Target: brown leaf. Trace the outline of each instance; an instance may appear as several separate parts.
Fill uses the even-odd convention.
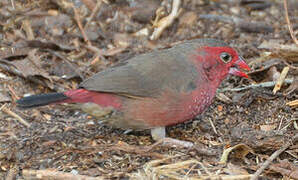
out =
[[[265,132],[253,129],[248,126],[247,123],[240,123],[240,124],[233,128],[232,127],[231,133],[231,137],[233,141],[247,144],[248,146],[252,148],[256,151],[261,151],[263,152],[269,150],[276,150],[280,148],[284,143],[285,139],[285,137],[272,132]]]
[[[223,154],[222,154],[220,162],[225,163],[228,161],[228,158],[231,152],[233,152],[233,156],[237,158],[244,159],[247,154],[249,153],[253,153],[253,150],[248,146],[244,144],[240,144],[236,145],[232,147],[230,147],[224,150]]]
[[[149,0],[145,1],[141,0],[135,0],[130,3],[131,8],[129,9],[132,11],[132,15],[131,18],[136,21],[142,23],[147,23],[151,20],[152,20],[156,10],[159,6],[160,3],[159,0]]]
[[[30,49],[28,48],[10,48],[6,47],[8,48],[3,47],[2,49],[1,47],[0,54],[0,58],[3,59],[13,59],[21,57],[23,57],[27,56]]]
[[[273,171],[281,173],[283,176],[287,176],[294,179],[298,180],[298,167],[291,163],[287,160],[283,160],[279,163],[274,164],[269,167],[271,171],[272,169]]]
[[[36,56],[36,50],[33,50],[28,53],[28,57],[22,60],[18,61],[13,61],[12,63],[18,70],[22,72],[22,73],[25,78],[31,76],[36,76],[38,75],[48,79],[51,81],[51,79],[49,75],[46,71],[44,71],[41,65],[40,59],[39,56]]]
[[[12,69],[10,72],[12,72],[19,76],[32,80],[37,83],[48,87],[52,89],[54,88],[53,82],[52,79],[46,71],[42,68],[39,56],[35,56],[36,50],[33,50],[28,53],[28,57],[24,58],[26,59],[10,61],[2,60],[1,63],[4,63],[8,65],[7,68]],[[38,77],[42,77],[45,79],[38,79]]]
[[[72,63],[71,65],[68,63],[62,60],[55,60],[53,63],[52,69],[52,73],[55,75],[65,79],[70,79],[78,77],[80,77],[80,75],[75,71],[79,69],[79,68],[76,64]]]
[[[227,168],[224,168],[224,172],[225,172],[230,175],[247,175],[249,174],[246,170],[239,166],[235,165],[231,163],[228,163],[227,166]]]
[[[37,40],[29,40],[31,41],[26,41],[28,47],[35,48],[44,49],[48,49],[60,51],[68,51],[75,50],[75,48],[73,47],[71,47],[63,45],[58,44],[53,42]]]

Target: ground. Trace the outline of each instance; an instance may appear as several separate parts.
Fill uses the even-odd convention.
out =
[[[69,179],[83,177],[89,179],[96,178],[145,179],[221,178],[232,179],[249,179],[275,151],[280,152],[261,173],[262,179],[280,179],[290,177],[298,180],[297,111],[297,67],[298,51],[288,29],[283,1],[274,1],[224,0],[220,1],[188,0],[183,1],[172,21],[168,18],[169,26],[161,31],[161,35],[153,36],[155,30],[162,27],[164,17],[168,16],[172,10],[172,0],[125,1],[113,0],[96,2],[91,0],[79,1],[53,0],[41,1],[15,1],[2,0],[0,4],[0,130],[0,178],[32,179],[39,176],[46,179],[51,177]],[[101,70],[139,54],[162,48],[166,48],[181,41],[194,38],[211,38],[222,39],[238,50],[253,70],[248,73],[252,79],[244,79],[236,77],[229,77],[222,83],[212,104],[205,112],[188,122],[167,128],[167,135],[173,138],[194,142],[196,146],[190,149],[179,147],[165,147],[155,143],[151,138],[149,131],[131,132],[106,126],[99,121],[75,108],[71,105],[54,105],[31,109],[23,110],[16,107],[15,101],[27,94],[63,91],[74,88],[84,79]],[[293,31],[293,36],[297,36],[298,1],[288,0],[288,11]],[[281,74],[286,76],[285,84],[277,92],[273,93],[274,84],[267,87],[260,86],[265,83],[278,80]],[[247,87],[239,92],[236,88]],[[256,88],[250,88],[254,83]]]

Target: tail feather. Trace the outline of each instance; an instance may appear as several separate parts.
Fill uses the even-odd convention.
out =
[[[25,108],[29,108],[41,106],[47,105],[53,103],[62,103],[60,102],[70,98],[63,93],[47,93],[49,94],[44,94],[34,95],[26,97],[23,98],[16,101],[18,107]]]

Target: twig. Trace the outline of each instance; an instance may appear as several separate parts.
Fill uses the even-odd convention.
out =
[[[225,88],[217,91],[220,91],[218,92],[234,91],[240,91],[248,89],[252,89],[261,87],[263,88],[268,87],[272,87],[277,83],[274,81],[268,81],[270,82],[265,82],[257,84],[253,84],[240,88],[232,88],[234,89],[229,88]],[[291,84],[293,81],[293,79],[285,79],[284,82],[286,84]]]
[[[80,21],[80,18],[76,8],[75,8],[73,4],[74,16],[74,17],[81,32],[85,42],[90,46],[92,46],[92,45],[88,38],[82,25]]]
[[[96,53],[98,55],[105,55],[105,50],[103,50],[91,45],[85,45],[86,48],[91,51]]]
[[[91,13],[90,17],[87,18],[87,21],[84,27],[84,29],[88,27],[90,23],[98,11],[101,6],[102,2],[102,0],[98,0],[95,7],[92,9],[92,13]]]
[[[283,121],[284,118],[281,118],[278,129],[278,131],[280,131]]]
[[[291,125],[295,122],[296,122],[295,119],[292,119],[289,121],[288,122],[283,128],[282,127],[280,131],[283,132],[284,131]],[[293,125],[295,126],[295,124]],[[295,128],[296,127],[294,127],[294,128]]]
[[[128,47],[123,46],[122,48],[122,46],[113,48],[112,49],[104,50],[98,48],[94,46],[87,46],[89,45],[85,46],[87,49],[91,51],[96,53],[96,55],[103,56],[114,56],[114,55],[119,53],[125,50]]]
[[[17,119],[20,123],[24,125],[28,128],[30,127],[30,124],[27,122],[22,118],[18,115],[9,109],[5,107],[6,105],[5,103],[0,109],[2,111]]]
[[[210,172],[208,169],[208,168],[205,167],[203,163],[199,162],[198,163],[206,173],[210,176],[213,174],[211,173]]]
[[[15,4],[14,0],[11,0],[11,4],[13,9],[15,10]]]
[[[162,143],[161,145],[163,146],[170,147],[174,146],[184,148],[189,148],[189,149],[194,147],[194,143],[187,141],[180,140],[172,138],[167,137],[165,138],[164,138],[160,140]]]
[[[209,121],[213,130],[216,135],[218,135],[218,133],[214,124],[212,120],[210,118]]]
[[[92,0],[81,0],[90,11],[94,10],[95,4],[96,3]]]
[[[288,95],[294,92],[298,89],[298,76],[295,76],[293,81],[289,87],[285,90],[284,95]],[[298,103],[297,104],[298,106]]]
[[[298,134],[295,136],[294,136],[293,140],[287,143],[278,150],[273,153],[261,166],[254,174],[251,178],[250,180],[257,180],[260,174],[268,167],[271,162],[275,159],[283,152],[293,143],[295,143],[298,139]]]
[[[296,70],[298,69],[298,67],[297,67],[293,65],[292,65],[285,60],[283,59],[281,60],[288,66],[293,69],[297,69]]]
[[[196,149],[197,155],[208,156],[217,156],[218,154],[218,152],[216,150],[208,148],[203,148],[203,147],[196,144],[195,144],[193,148],[195,151]]]
[[[14,100],[16,99],[20,99],[20,98],[16,93],[13,88],[9,85],[8,84],[8,89],[9,89]]]
[[[298,99],[291,101],[286,103],[286,105],[290,106],[294,106],[293,107],[298,105]]]
[[[172,9],[171,13],[167,16],[161,19],[157,24],[157,28],[155,28],[153,33],[152,34],[150,38],[151,40],[155,40],[159,38],[162,33],[166,28],[170,26],[179,15],[181,11],[181,9],[179,9],[181,2],[181,0],[173,0]]]
[[[277,91],[280,90],[280,89],[282,85],[289,70],[289,67],[284,67],[277,81],[276,82],[276,83],[273,90],[273,94],[276,94]]]
[[[207,19],[216,20],[228,23],[231,23],[236,24],[234,25],[242,30],[249,32],[273,32],[274,30],[271,26],[266,24],[263,22],[255,22],[247,21],[243,19],[236,17],[230,16],[226,16],[211,14],[202,14],[198,17],[202,19]]]
[[[187,178],[191,171],[195,170],[194,169],[197,165],[198,164],[194,164],[193,167],[192,165],[190,169],[189,167],[189,169],[186,174],[185,174],[183,178],[186,179],[187,179]]]
[[[298,127],[297,120],[293,119],[293,126],[297,131],[298,129]]]
[[[292,38],[296,45],[298,45],[298,41],[294,34],[291,24],[289,19],[288,12],[287,4],[287,0],[282,1],[285,3],[283,3],[284,5],[286,19],[290,34]]]
[[[82,175],[75,174],[63,172],[57,171],[52,169],[38,170],[26,170],[26,169],[22,171],[23,177],[26,179],[47,179],[66,180],[101,180],[105,178],[99,177],[93,177]]]
[[[93,59],[90,64],[90,65],[94,66],[95,65],[101,60],[99,55],[96,55],[94,59],[93,57]]]

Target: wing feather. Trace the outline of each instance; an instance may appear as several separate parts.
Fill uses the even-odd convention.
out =
[[[186,90],[188,82],[193,82],[199,75],[195,67],[189,59],[196,51],[201,46],[227,46],[223,42],[210,39],[195,39],[175,46],[169,49],[159,50],[132,58],[124,65],[109,68],[94,75],[80,84],[80,87],[83,88],[94,91],[122,94],[129,96],[150,97],[156,96],[161,93],[163,89],[169,88],[178,91]]]

